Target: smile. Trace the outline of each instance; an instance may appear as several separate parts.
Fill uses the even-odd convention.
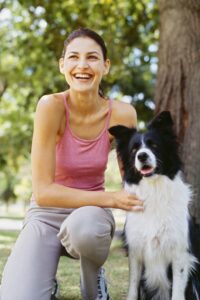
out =
[[[92,75],[91,74],[83,73],[79,73],[72,75],[77,79],[82,79],[87,80],[92,78]]]

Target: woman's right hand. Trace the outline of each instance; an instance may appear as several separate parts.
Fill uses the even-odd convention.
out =
[[[124,209],[122,210],[131,211],[143,211],[144,209],[144,203],[143,201],[138,199],[135,195],[129,193],[124,190],[120,190],[122,191],[112,192],[113,200],[113,204],[114,202],[113,208]]]

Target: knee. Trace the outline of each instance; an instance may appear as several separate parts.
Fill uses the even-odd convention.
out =
[[[101,256],[107,256],[108,254],[112,238],[111,235],[111,224],[98,219],[89,217],[90,218],[76,218],[75,215],[73,219],[72,215],[71,218],[67,218],[63,223],[60,230],[59,237],[62,243],[67,250],[72,253],[73,252],[78,253],[78,256],[93,257],[94,255]]]
[[[77,244],[77,245],[81,251],[82,248],[82,251],[91,249],[91,251],[95,251],[97,249],[110,244],[111,239],[110,228],[106,228],[106,226],[95,226],[95,227],[89,224],[85,223],[80,230],[73,233]]]
[[[108,255],[111,242],[111,239],[110,230],[102,230],[102,228],[98,227],[92,228],[94,227],[89,224],[85,223],[82,227],[76,228],[78,229],[72,232],[71,233],[71,243],[72,247],[76,250],[77,253],[79,253],[79,257],[85,257],[91,260],[92,261],[98,262],[102,265],[106,259]]]

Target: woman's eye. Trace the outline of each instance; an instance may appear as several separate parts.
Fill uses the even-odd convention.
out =
[[[91,55],[87,57],[89,58],[88,59],[92,60],[96,60],[99,59],[95,56]]]
[[[78,56],[74,55],[71,55],[67,58],[70,59],[78,59]]]

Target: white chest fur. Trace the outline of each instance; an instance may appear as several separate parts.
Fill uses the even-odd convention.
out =
[[[174,180],[171,180],[167,177],[159,174],[149,178],[143,178],[138,185],[129,185],[125,183],[125,190],[135,195],[140,199],[144,201],[144,212],[128,212],[127,217],[125,230],[128,244],[136,256],[138,255],[143,260],[154,259],[158,262],[159,258],[163,260],[168,264],[174,251],[176,252],[182,249],[187,249],[188,245],[188,204],[191,197],[191,193],[189,187],[182,180],[179,173]]]
[[[188,204],[191,198],[191,192],[189,186],[185,184],[181,178],[179,173],[172,181],[168,177],[161,175],[155,175],[151,177],[142,179],[138,185],[129,185],[125,183],[125,190],[135,195],[140,199],[144,201],[144,212],[128,212],[127,216],[125,229],[129,252],[129,265],[130,271],[128,300],[138,300],[137,289],[142,271],[144,266],[144,276],[146,287],[152,290],[157,289],[157,294],[151,299],[156,300],[160,299],[165,300],[169,300],[170,296],[169,292],[170,286],[167,276],[167,269],[170,264],[172,266],[173,274],[172,300],[185,300],[184,292],[189,274],[195,259],[188,251],[189,247],[188,230]]]

